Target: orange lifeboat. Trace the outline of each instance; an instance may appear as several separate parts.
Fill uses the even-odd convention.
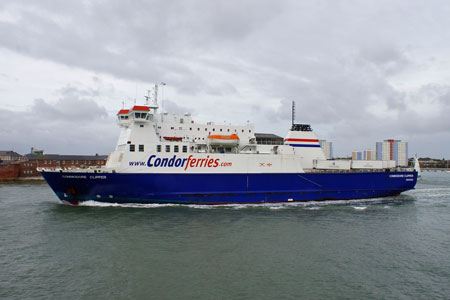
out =
[[[212,135],[208,136],[208,140],[210,144],[215,145],[235,145],[239,144],[239,139],[238,135],[234,134],[230,134],[232,135]]]

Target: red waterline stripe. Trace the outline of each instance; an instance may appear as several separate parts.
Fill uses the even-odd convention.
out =
[[[289,139],[285,139],[285,141],[303,142],[319,142],[319,140],[317,139],[301,139],[287,138]]]

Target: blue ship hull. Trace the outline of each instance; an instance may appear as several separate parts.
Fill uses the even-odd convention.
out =
[[[127,173],[72,173],[48,172],[42,171],[42,175],[60,200],[75,204],[90,200],[113,203],[145,203],[208,204],[260,203],[275,202],[337,200],[359,199],[392,196],[414,188],[417,180],[417,173],[413,171],[397,172],[304,173],[273,174],[219,174],[215,173],[195,174]]]

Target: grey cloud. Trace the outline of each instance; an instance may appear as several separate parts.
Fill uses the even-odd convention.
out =
[[[62,97],[55,103],[53,104],[48,103],[41,99],[36,99],[31,109],[33,113],[52,122],[56,120],[61,121],[68,121],[72,122],[75,120],[82,122],[103,119],[108,116],[105,108],[98,106],[94,100],[87,98],[83,98],[82,96],[90,93],[93,91],[81,91],[75,88],[66,87],[61,92]]]
[[[180,2],[154,1],[137,1],[125,4],[121,1],[91,2],[81,2],[76,6],[73,1],[68,7],[49,1],[32,2],[24,1],[12,2],[8,5],[4,5],[4,9],[13,9],[21,16],[19,24],[0,23],[0,42],[1,46],[35,57],[48,59],[73,66],[110,73],[120,77],[155,82],[159,80],[172,80],[185,91],[195,86],[194,91],[208,89],[208,85],[186,61],[194,61],[207,53],[215,53],[218,49],[214,44],[225,42],[222,46],[226,49],[227,40],[235,42],[243,39],[254,31],[259,29],[279,10],[280,4],[260,5],[259,1],[249,1],[242,3],[215,1],[206,2],[193,0]]]
[[[82,153],[86,154],[93,153],[108,153],[113,150],[118,131],[114,127],[115,123],[113,118],[108,116],[104,107],[99,106],[92,99],[82,98],[78,94],[84,95],[87,91],[81,91],[77,94],[75,89],[70,89],[69,96],[66,89],[55,104],[41,99],[36,99],[28,111],[20,112],[0,109],[0,118],[9,120],[0,131],[0,137],[3,147],[25,153],[32,147],[44,148],[49,153]]]
[[[188,107],[181,105],[177,104],[177,103],[172,101],[168,99],[164,99],[163,106],[164,111],[170,112],[171,113],[178,114],[182,115],[186,113],[191,113],[191,114],[195,113],[195,109],[191,108],[193,107]]]

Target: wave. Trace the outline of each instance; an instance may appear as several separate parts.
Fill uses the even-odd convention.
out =
[[[394,198],[374,198],[372,199],[340,200],[326,201],[291,202],[275,203],[245,204],[226,204],[210,205],[188,204],[160,204],[154,203],[150,204],[128,203],[112,203],[100,202],[93,200],[86,201],[79,204],[78,206],[89,207],[107,207],[130,208],[153,208],[180,207],[196,209],[206,209],[210,210],[213,209],[252,209],[256,208],[261,209],[280,210],[296,208],[303,208],[307,210],[319,210],[328,206],[351,206],[357,210],[363,210],[367,208],[367,205],[371,205],[389,202]]]

